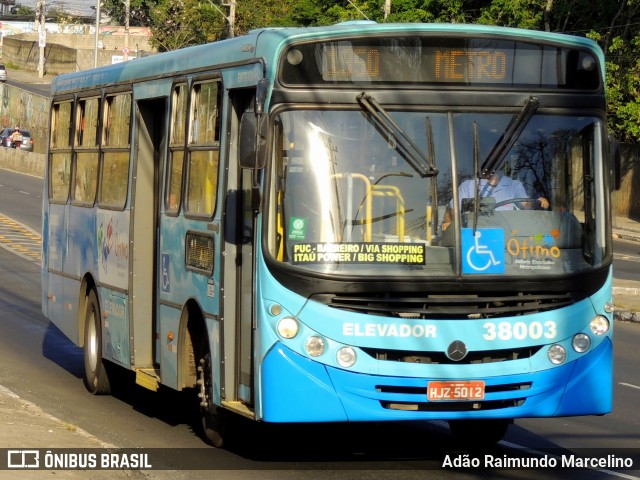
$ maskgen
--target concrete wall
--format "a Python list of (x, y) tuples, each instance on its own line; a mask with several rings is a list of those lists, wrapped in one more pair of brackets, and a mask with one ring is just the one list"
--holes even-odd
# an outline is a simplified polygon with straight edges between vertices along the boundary
[(25, 152), (18, 149), (0, 147), (0, 168), (36, 176), (43, 178), (46, 154)]
[(49, 105), (49, 98), (32, 93), (14, 86), (3, 83), (0, 87), (0, 128), (6, 128), (18, 125), (30, 131), (34, 140), (34, 152), (25, 152), (19, 149), (0, 147), (0, 168), (42, 177), (44, 176), (46, 143), (48, 137)]
[(44, 96), (36, 95), (17, 87), (4, 83), (0, 83), (0, 128), (13, 127), (17, 125), (30, 131), (34, 140), (34, 152), (41, 153), (45, 153), (46, 149), (46, 142), (48, 134), (49, 108), (49, 98)]
[[(95, 35), (91, 34), (66, 34), (48, 33), (46, 41), (45, 54), (46, 63), (45, 70), (48, 75), (55, 75), (93, 68), (96, 60)], [(39, 58), (38, 37), (36, 33), (26, 33), (4, 37), (3, 41), (2, 56), (4, 64), (11, 64), (26, 70), (37, 71)], [(116, 34), (107, 34), (101, 33), (98, 38), (100, 47), (97, 52), (97, 60), (98, 66), (112, 64), (115, 57), (121, 57), (125, 42), (125, 37), (120, 30), (116, 30)], [(151, 52), (150, 37), (146, 35), (133, 35), (129, 34), (129, 56), (134, 57)]]

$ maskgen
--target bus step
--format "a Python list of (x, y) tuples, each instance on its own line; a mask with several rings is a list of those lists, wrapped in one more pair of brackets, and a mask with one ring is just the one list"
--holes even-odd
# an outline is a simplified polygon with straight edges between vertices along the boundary
[(153, 391), (157, 391), (159, 386), (160, 380), (159, 371), (153, 368), (144, 368), (142, 369), (136, 369), (136, 384)]
[(248, 418), (252, 419), (256, 418), (253, 410), (249, 408), (246, 404), (239, 401), (223, 401), (222, 404), (223, 407), (236, 413)]

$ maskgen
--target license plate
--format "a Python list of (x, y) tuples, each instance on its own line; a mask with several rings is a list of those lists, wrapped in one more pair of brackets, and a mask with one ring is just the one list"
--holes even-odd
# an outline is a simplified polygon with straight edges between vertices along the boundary
[(427, 390), (427, 399), (430, 401), (444, 401), (467, 400), (484, 400), (485, 386), (485, 381), (469, 380), (467, 381), (432, 381), (428, 383)]

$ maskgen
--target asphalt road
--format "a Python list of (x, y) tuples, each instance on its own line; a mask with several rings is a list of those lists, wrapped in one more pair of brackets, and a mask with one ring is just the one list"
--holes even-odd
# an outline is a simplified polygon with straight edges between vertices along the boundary
[[(114, 396), (93, 397), (86, 392), (82, 380), (82, 353), (42, 316), (40, 309), (40, 270), (38, 265), (4, 249), (0, 250), (0, 315), (3, 331), (0, 341), (0, 384), (72, 425), (76, 425), (106, 442), (123, 447), (160, 448), (172, 453), (178, 446), (181, 470), (174, 472), (151, 472), (148, 478), (157, 479), (320, 479), (360, 480), (369, 479), (398, 480), (420, 478), (445, 479), (498, 478), (503, 479), (590, 478), (640, 478), (640, 466), (633, 472), (596, 469), (573, 471), (539, 469), (494, 470), (441, 468), (443, 453), (455, 458), (466, 455), (454, 443), (444, 422), (424, 422), (396, 425), (298, 425), (282, 427), (265, 427), (242, 421), (232, 424), (236, 439), (226, 451), (206, 447), (196, 433), (197, 423), (191, 412), (190, 399), (163, 388), (156, 394), (134, 385), (125, 374)], [(592, 449), (600, 454), (619, 454), (629, 448), (640, 451), (640, 412), (636, 407), (640, 401), (640, 324), (618, 323), (616, 337), (614, 412), (608, 416), (525, 420), (517, 420), (494, 454), (512, 456), (527, 449)], [(0, 170), (0, 212), (40, 231), (41, 180)], [(202, 465), (210, 470), (182, 471)]]
[(617, 279), (640, 281), (640, 242), (625, 240), (616, 240), (614, 243), (614, 275)]

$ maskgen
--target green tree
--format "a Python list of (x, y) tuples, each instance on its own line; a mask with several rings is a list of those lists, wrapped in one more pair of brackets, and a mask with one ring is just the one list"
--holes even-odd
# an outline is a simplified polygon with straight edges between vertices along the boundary
[(235, 34), (242, 34), (256, 28), (271, 27), (296, 26), (300, 25), (291, 17), (292, 0), (239, 0), (237, 4), (235, 27)]
[(480, 14), (477, 20), (478, 23), (511, 27), (529, 29), (543, 29), (544, 25), (544, 16), (547, 0), (493, 0), (490, 4), (480, 10)]
[(206, 20), (212, 16), (212, 8), (195, 0), (160, 0), (156, 6), (150, 9), (150, 26), (152, 33), (151, 44), (160, 51), (168, 51), (204, 43), (210, 40), (207, 31), (202, 28)]
[[(151, 21), (150, 11), (159, 3), (155, 0), (129, 0), (130, 7), (129, 16), (129, 26), (151, 26)], [(121, 25), (125, 25), (126, 21), (125, 17), (126, 15), (124, 0), (102, 0), (101, 9), (105, 14), (111, 17), (113, 23)]]
[(12, 13), (19, 16), (35, 16), (35, 9), (26, 5), (18, 4), (16, 6), (11, 9), (11, 14)]

